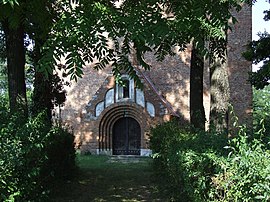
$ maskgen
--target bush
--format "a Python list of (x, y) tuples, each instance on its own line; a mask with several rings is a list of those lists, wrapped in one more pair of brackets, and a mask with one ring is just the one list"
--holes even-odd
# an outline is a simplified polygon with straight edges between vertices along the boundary
[(50, 126), (46, 121), (45, 113), (41, 113), (36, 117), (26, 120), (18, 114), (16, 115), (11, 115), (3, 105), (0, 108), (1, 119), (0, 128), (0, 201), (40, 201), (45, 200), (48, 194), (48, 190), (47, 189), (52, 179), (69, 175), (74, 167), (75, 163), (75, 153), (73, 141), (73, 136), (65, 130), (60, 128)]
[(1, 154), (0, 159), (1, 165), (4, 165), (4, 167), (1, 166), (0, 176), (1, 180), (1, 200), (13, 200), (14, 196), (23, 200), (31, 198), (36, 196), (34, 193), (40, 194), (40, 191), (36, 190), (39, 186), (39, 171), (46, 159), (43, 149), (44, 142), (46, 141), (46, 132), (44, 132), (45, 126), (42, 122), (42, 117), (40, 116), (25, 123), (24, 117), (19, 115), (11, 115), (6, 117), (6, 123), (1, 123), (0, 146)]
[(176, 121), (171, 121), (158, 126), (151, 131), (150, 146), (153, 151), (157, 167), (156, 170), (161, 170), (167, 181), (170, 186), (167, 188), (172, 196), (172, 200), (181, 201), (204, 201), (208, 198), (207, 194), (211, 186), (211, 178), (217, 173), (220, 168), (218, 165), (215, 165), (215, 159), (220, 156), (225, 155), (226, 151), (222, 149), (226, 144), (226, 137), (223, 135), (217, 135), (199, 131), (197, 132), (191, 132), (190, 128), (181, 128)]
[(53, 178), (64, 179), (72, 177), (73, 172), (75, 168), (75, 160), (76, 156), (75, 153), (74, 136), (65, 129), (64, 129), (60, 127), (53, 127), (49, 132), (49, 136), (45, 149), (46, 150), (48, 159), (43, 169), (43, 175), (49, 175)]
[(189, 128), (182, 128), (174, 121), (163, 124), (151, 130), (150, 148), (153, 150), (156, 168), (167, 182), (167, 189), (172, 201), (253, 201), (257, 200), (266, 201), (270, 201), (270, 177), (270, 152), (259, 139), (252, 139), (248, 137), (245, 128), (240, 128), (238, 137), (228, 140), (225, 135), (202, 132), (191, 132)]
[(262, 130), (263, 138), (267, 144), (268, 141), (270, 141), (270, 86), (267, 86), (262, 89), (258, 90), (257, 91), (254, 87), (253, 92), (253, 115), (254, 127), (255, 131), (257, 131)]
[(231, 140), (229, 144), (229, 147), (231, 151), (229, 155), (225, 158), (219, 161), (222, 166), (222, 170), (213, 180), (215, 190), (215, 199), (219, 199), (219, 201), (270, 201), (270, 151), (267, 149), (262, 141), (258, 139), (249, 139), (244, 132), (238, 137)]

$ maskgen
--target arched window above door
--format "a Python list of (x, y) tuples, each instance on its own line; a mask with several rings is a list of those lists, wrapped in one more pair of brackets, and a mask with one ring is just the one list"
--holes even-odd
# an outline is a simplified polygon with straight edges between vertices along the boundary
[(144, 91), (137, 88), (135, 89), (134, 79), (130, 79), (128, 75), (123, 75), (122, 78), (122, 84), (115, 83), (115, 86), (107, 90), (105, 94), (104, 99), (99, 102), (95, 105), (95, 117), (99, 117), (102, 112), (108, 107), (118, 102), (136, 103), (138, 105), (146, 109), (146, 110), (149, 114), (151, 117), (155, 117), (156, 113), (155, 112), (155, 106), (150, 102), (145, 99)]

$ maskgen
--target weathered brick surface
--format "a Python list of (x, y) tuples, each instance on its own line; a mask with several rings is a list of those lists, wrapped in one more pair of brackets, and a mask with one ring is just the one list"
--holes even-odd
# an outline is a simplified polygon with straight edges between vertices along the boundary
[[(101, 147), (105, 147), (110, 150), (112, 139), (112, 128), (115, 121), (121, 117), (126, 116), (135, 118), (141, 127), (141, 149), (148, 148), (148, 137), (150, 128), (155, 125), (169, 119), (168, 111), (155, 92), (145, 82), (144, 93), (145, 101), (154, 104), (156, 117), (151, 117), (146, 109), (133, 102), (116, 102), (107, 108), (97, 117), (95, 115), (95, 106), (104, 99), (109, 89), (115, 88), (115, 83), (110, 66), (101, 71), (93, 70), (90, 66), (85, 68), (84, 75), (82, 79), (72, 85), (68, 90), (68, 95), (66, 104), (62, 111), (62, 118), (65, 123), (72, 126), (75, 133), (77, 146), (84, 152), (88, 151), (94, 153)], [(244, 60), (241, 54), (245, 49), (247, 42), (251, 40), (251, 7), (245, 7), (240, 13), (236, 13), (239, 23), (233, 26), (233, 30), (228, 36), (228, 59), (231, 102), (241, 122), (251, 123), (252, 90), (250, 85), (247, 81), (248, 75), (248, 71), (251, 71), (251, 63)], [(157, 62), (151, 53), (147, 53), (145, 57), (146, 61), (152, 66), (151, 70), (143, 73), (150, 78), (150, 79), (158, 91), (172, 106), (175, 111), (181, 116), (183, 120), (189, 121), (190, 117), (189, 112), (189, 92), (190, 52), (190, 47), (187, 51), (179, 53), (173, 57), (166, 57), (163, 62)], [(207, 120), (209, 119), (210, 100), (209, 89), (209, 77), (208, 62), (205, 63), (204, 87), (204, 104)]]
[(234, 12), (239, 22), (232, 27), (233, 31), (229, 33), (228, 42), (228, 60), (229, 72), (230, 90), (231, 102), (233, 105), (236, 114), (239, 118), (240, 123), (246, 123), (251, 126), (252, 100), (252, 89), (250, 84), (248, 81), (248, 74), (252, 69), (251, 62), (246, 61), (242, 56), (242, 52), (244, 52), (246, 48), (247, 43), (252, 40), (252, 28), (251, 17), (252, 19), (251, 7), (246, 6), (238, 13)]

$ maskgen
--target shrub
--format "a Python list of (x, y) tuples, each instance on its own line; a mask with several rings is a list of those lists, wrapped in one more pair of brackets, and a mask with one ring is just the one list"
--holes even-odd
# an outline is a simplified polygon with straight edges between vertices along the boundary
[(270, 140), (270, 86), (267, 86), (262, 89), (258, 90), (254, 88), (253, 91), (253, 118), (255, 132), (256, 131), (262, 130), (263, 138), (264, 139), (266, 143)]
[(236, 138), (232, 139), (229, 144), (229, 147), (231, 151), (229, 155), (225, 158), (220, 161), (222, 164), (222, 169), (220, 173), (213, 179), (215, 191), (216, 198), (220, 201), (270, 201), (270, 152), (265, 146), (263, 142), (259, 139), (249, 139), (244, 132)]
[(49, 175), (53, 178), (58, 178), (60, 179), (72, 177), (73, 172), (75, 168), (75, 160), (76, 156), (75, 153), (74, 136), (66, 129), (64, 129), (60, 127), (53, 127), (49, 132), (49, 137), (47, 142), (45, 146), (45, 149), (47, 153), (47, 157), (48, 159), (43, 169), (43, 175)]
[(176, 121), (171, 121), (158, 126), (151, 131), (150, 146), (153, 151), (155, 159), (155, 163), (157, 166), (156, 170), (161, 170), (167, 181), (170, 186), (166, 189), (169, 189), (172, 196), (172, 200), (195, 201), (205, 201), (210, 188), (211, 188), (211, 178), (217, 173), (220, 168), (218, 165), (215, 165), (215, 159), (219, 156), (224, 155), (226, 151), (222, 149), (226, 144), (226, 137), (223, 135), (218, 135), (197, 131), (199, 132), (191, 132), (190, 128), (181, 128)]
[(45, 200), (48, 194), (48, 190), (47, 189), (52, 179), (69, 175), (74, 167), (75, 163), (75, 153), (73, 141), (73, 136), (65, 130), (57, 127), (51, 127), (51, 125), (47, 123), (45, 113), (41, 113), (36, 117), (26, 120), (18, 114), (16, 115), (11, 115), (3, 105), (0, 108), (1, 120), (4, 120), (0, 124), (0, 201), (40, 201)]
[(262, 140), (249, 137), (245, 128), (240, 127), (238, 136), (232, 139), (228, 140), (225, 135), (202, 132), (191, 132), (189, 128), (182, 128), (175, 122), (169, 122), (152, 129), (151, 134), (150, 145), (154, 155), (156, 170), (163, 175), (167, 182), (167, 188), (172, 199), (176, 201), (256, 201), (254, 200), (266, 201), (270, 201), (270, 152)]
[(25, 123), (25, 119), (18, 114), (16, 115), (9, 115), (5, 117), (7, 121), (1, 124), (0, 145), (1, 154), (0, 161), (3, 166), (0, 171), (1, 185), (1, 199), (6, 200), (14, 200), (15, 196), (21, 200), (32, 199), (32, 196), (35, 197), (35, 193), (41, 195), (38, 190), (41, 186), (38, 181), (39, 171), (46, 159), (43, 149), (43, 145), (46, 140), (46, 134), (45, 129), (47, 130), (42, 121), (42, 116), (39, 116)]

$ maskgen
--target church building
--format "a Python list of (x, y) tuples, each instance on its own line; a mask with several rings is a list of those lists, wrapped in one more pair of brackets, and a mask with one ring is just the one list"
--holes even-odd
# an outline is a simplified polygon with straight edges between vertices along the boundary
[[(191, 51), (189, 47), (185, 52), (180, 52), (173, 56), (168, 56), (161, 62), (156, 61), (151, 53), (146, 53), (145, 58), (146, 62), (152, 66), (151, 71), (146, 71), (141, 68), (134, 62), (134, 67), (144, 85), (143, 89), (137, 88), (133, 80), (127, 74), (123, 73), (122, 78), (124, 85), (117, 84), (109, 66), (102, 70), (94, 70), (91, 65), (85, 67), (83, 77), (71, 85), (67, 90), (67, 100), (64, 107), (61, 108), (61, 116), (62, 122), (72, 128), (75, 135), (75, 140), (77, 148), (83, 153), (114, 155), (133, 155), (148, 156), (152, 153), (149, 147), (149, 136), (151, 127), (155, 127), (155, 125), (168, 121), (173, 117), (179, 117), (181, 124), (186, 124), (190, 121), (189, 106), (189, 90)], [(241, 122), (250, 122), (252, 109), (252, 89), (248, 79), (248, 72), (251, 71), (251, 63), (247, 61), (242, 57), (241, 53), (245, 51), (245, 47), (251, 39), (251, 7), (244, 7), (237, 15), (238, 23), (234, 25), (232, 30), (228, 35), (228, 68), (231, 102), (237, 115)], [(207, 121), (209, 121), (210, 101), (209, 66), (206, 62), (204, 77), (204, 105)]]

